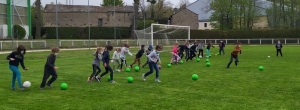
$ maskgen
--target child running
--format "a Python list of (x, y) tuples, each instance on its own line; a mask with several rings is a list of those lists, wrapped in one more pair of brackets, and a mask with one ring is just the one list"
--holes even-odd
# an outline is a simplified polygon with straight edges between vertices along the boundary
[[(151, 43), (146, 51), (146, 55), (149, 55), (153, 50), (153, 45), (152, 47)], [(142, 67), (144, 68), (149, 62), (149, 60), (147, 56), (147, 61), (146, 62)]]
[(124, 44), (124, 47), (121, 48), (120, 58), (121, 60), (121, 68), (120, 68), (122, 72), (123, 70), (122, 71), (123, 65), (126, 67), (127, 67), (126, 56), (128, 53), (131, 57), (132, 55), (129, 50), (129, 45), (128, 44)]
[(25, 67), (24, 62), (24, 56), (26, 52), (26, 48), (22, 45), (19, 45), (16, 51), (14, 51), (8, 55), (6, 59), (9, 60), (9, 68), (12, 72), (13, 73), (12, 76), (12, 86), (11, 84), (12, 90), (15, 90), (15, 84), (16, 78), (18, 82), (18, 86), (20, 90), (24, 90), (25, 89), (22, 85), (21, 77), (21, 73), (18, 67), (20, 63), (24, 71), (25, 70), (29, 70)]
[(113, 69), (114, 71), (115, 67), (116, 62), (118, 66), (117, 65), (116, 71), (119, 72), (121, 71), (119, 69), (121, 65), (120, 58), (120, 56), (121, 48), (117, 48), (115, 52), (113, 54), (112, 60), (110, 60), (114, 63), (113, 66), (114, 64)]
[(200, 57), (200, 53), (202, 58), (203, 56), (203, 50), (205, 45), (204, 45), (202, 41), (200, 41), (197, 47), (197, 49), (199, 53), (198, 54), (198, 58)]
[(145, 49), (145, 45), (141, 45), (141, 48), (136, 55), (136, 57), (134, 61), (130, 66), (131, 69), (133, 64), (134, 65), (137, 61), (138, 63), (138, 67), (140, 67), (140, 60), (145, 51), (144, 47)]
[(184, 52), (187, 47), (186, 45), (180, 45), (178, 46), (179, 50), (178, 57), (179, 55), (181, 60), (184, 56)]
[(178, 64), (179, 60), (180, 62), (180, 57), (178, 55), (178, 43), (174, 43), (176, 44), (174, 45), (171, 53), (172, 53), (172, 57), (170, 63), (171, 65), (173, 62), (174, 60), (174, 63)]
[(105, 68), (105, 72), (104, 72), (100, 75), (99, 80), (105, 75), (109, 72), (110, 72), (110, 83), (116, 83), (113, 79), (113, 73), (114, 73), (112, 69), (109, 64), (109, 63), (111, 59), (110, 58), (109, 51), (113, 50), (113, 47), (111, 46), (106, 46), (105, 51), (103, 53), (103, 57), (102, 58), (103, 64)]
[(222, 51), (224, 56), (225, 54), (225, 50), (224, 52), (225, 44), (223, 41), (220, 41), (219, 46), (219, 52), (220, 56), (222, 53), (221, 53)]
[(211, 47), (216, 48), (212, 45), (212, 41), (209, 41), (208, 45), (207, 43), (206, 53), (206, 57), (209, 57), (210, 55), (210, 49)]
[(102, 53), (103, 49), (101, 47), (97, 47), (96, 52), (94, 54), (95, 57), (92, 63), (92, 67), (93, 71), (89, 78), (88, 78), (87, 82), (91, 82), (93, 78), (94, 79), (95, 78), (96, 80), (99, 81), (99, 80), (100, 79), (94, 77), (99, 76), (97, 75), (101, 72), (100, 65), (99, 67), (100, 63), (100, 62), (102, 59)]
[(278, 53), (280, 53), (281, 57), (283, 56), (282, 53), (281, 49), (282, 49), (283, 46), (282, 45), (279, 39), (278, 42), (275, 46), (276, 50), (277, 48), (277, 52), (276, 56), (278, 57)]
[[(47, 58), (46, 65), (45, 63), (44, 69), (44, 73), (41, 85), (40, 84), (40, 89), (43, 90), (46, 85), (49, 87), (50, 88), (52, 88), (51, 84), (56, 80), (58, 76), (57, 75), (56, 70), (59, 68), (55, 66), (56, 57), (58, 54), (60, 49), (58, 47), (54, 47), (53, 49), (52, 47), (51, 53)], [(53, 77), (47, 82), (48, 81), (47, 80), (50, 76), (50, 75)], [(48, 83), (46, 84), (46, 82)]]
[(190, 56), (188, 60), (187, 58), (187, 62), (189, 60), (192, 60), (196, 55), (196, 50), (197, 46), (196, 41), (192, 46), (191, 44), (190, 51)]
[(160, 61), (159, 52), (157, 51), (162, 51), (163, 47), (162, 49), (162, 46), (157, 45), (155, 48), (155, 50), (154, 50), (147, 56), (149, 60), (149, 65), (150, 71), (142, 75), (142, 79), (145, 81), (147, 76), (153, 73), (153, 69), (157, 70), (156, 71), (156, 80), (154, 81), (158, 82), (162, 82), (159, 80), (159, 68), (157, 63), (159, 62), (161, 65), (161, 59)]
[(227, 68), (229, 68), (233, 60), (233, 57), (235, 59), (235, 63), (236, 67), (239, 61), (238, 56), (239, 52), (241, 55), (242, 49), (240, 43), (236, 43), (238, 44), (234, 47), (234, 49), (231, 54), (230, 61), (227, 66)]

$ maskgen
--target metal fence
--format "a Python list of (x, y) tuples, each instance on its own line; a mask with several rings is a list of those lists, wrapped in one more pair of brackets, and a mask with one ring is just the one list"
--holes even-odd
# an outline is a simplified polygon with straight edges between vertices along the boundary
[[(116, 43), (114, 39), (106, 40), (90, 40), (87, 39), (83, 40), (59, 40), (59, 47), (62, 48), (84, 48), (102, 46), (108, 45), (119, 46), (119, 47), (126, 43), (127, 44), (131, 45), (131, 47), (135, 48), (139, 48), (139, 45), (142, 45), (138, 43), (138, 41), (131, 39), (133, 40), (117, 40), (117, 42)], [(202, 42), (207, 43), (211, 40), (213, 44), (217, 44), (221, 41), (222, 41), (227, 44), (234, 44), (238, 41), (245, 45), (271, 45), (277, 43), (278, 40), (280, 40), (282, 44), (287, 45), (299, 45), (300, 43), (300, 38), (298, 39), (289, 38), (285, 39), (191, 39), (189, 40), (195, 41), (204, 41)], [(13, 41), (11, 40), (8, 40), (4, 41), (0, 41), (0, 50), (10, 50), (14, 47), (16, 47), (20, 44), (24, 45), (26, 48), (31, 49), (42, 49), (51, 48), (55, 46), (56, 46), (56, 40), (17, 40)], [(175, 44), (176, 43), (182, 44), (187, 41), (188, 41), (188, 39), (154, 39), (154, 45), (158, 45), (171, 46)], [(142, 44), (145, 45), (149, 45), (151, 41), (149, 40), (146, 44)]]

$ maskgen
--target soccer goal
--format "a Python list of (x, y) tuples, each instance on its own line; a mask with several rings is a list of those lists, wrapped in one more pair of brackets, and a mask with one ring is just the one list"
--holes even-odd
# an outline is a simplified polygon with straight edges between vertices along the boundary
[(137, 40), (138, 45), (147, 45), (152, 44), (153, 46), (157, 45), (161, 45), (164, 46), (164, 50), (169, 49), (176, 43), (182, 44), (188, 40), (190, 39), (190, 27), (188, 26), (171, 25), (159, 24), (151, 24), (151, 26), (145, 29), (141, 30), (135, 30), (135, 33), (137, 37), (138, 42)]

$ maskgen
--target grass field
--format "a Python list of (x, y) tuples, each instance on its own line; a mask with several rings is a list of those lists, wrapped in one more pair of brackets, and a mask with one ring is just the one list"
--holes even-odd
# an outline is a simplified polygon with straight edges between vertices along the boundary
[[(92, 68), (91, 64), (93, 57), (90, 55), (95, 51), (61, 51), (57, 58), (56, 64), (59, 68), (58, 73), (59, 76), (52, 89), (39, 90), (39, 86), (43, 75), (43, 67), (49, 52), (31, 53), (27, 53), (25, 57), (25, 64), (29, 70), (27, 71), (22, 71), (22, 81), (30, 80), (32, 86), (22, 91), (20, 90), (12, 91), (10, 86), (12, 73), (8, 68), (8, 64), (5, 59), (6, 55), (1, 55), (0, 66), (1, 73), (0, 88), (0, 108), (6, 110), (35, 110), (39, 109), (46, 110), (57, 110), (72, 109), (89, 110), (93, 109), (106, 110), (128, 110), (126, 109), (139, 110), (144, 109), (151, 110), (214, 110), (218, 109), (239, 110), (295, 110), (300, 108), (300, 84), (300, 78), (298, 65), (300, 52), (298, 46), (284, 46), (283, 51), (284, 57), (276, 57), (274, 46), (243, 46), (243, 52), (239, 57), (240, 61), (238, 66), (232, 65), (230, 69), (225, 68), (230, 58), (229, 54), (218, 56), (214, 56), (210, 57), (211, 67), (206, 67), (204, 58), (199, 62), (193, 61), (185, 63), (181, 65), (172, 65), (172, 68), (165, 68), (170, 59), (170, 53), (161, 53), (162, 63), (162, 69), (160, 72), (161, 83), (154, 82), (155, 74), (150, 75), (146, 81), (142, 81), (141, 76), (144, 72), (148, 71), (148, 68), (142, 68), (141, 72), (119, 73), (115, 73), (115, 80), (118, 84), (110, 84), (107, 80), (108, 74), (99, 82), (94, 81), (90, 83), (86, 82), (87, 78), (91, 73)], [(60, 90), (60, 84), (64, 82), (69, 86), (68, 90)], [(191, 79), (191, 74), (198, 74), (199, 78), (196, 82)], [(134, 83), (127, 83), (127, 76), (134, 77)], [(225, 51), (228, 53), (232, 50), (233, 46), (227, 46)], [(265, 71), (258, 71), (258, 66), (264, 66)], [(128, 63), (133, 62), (133, 57), (129, 57)], [(211, 52), (216, 53), (218, 49), (214, 48)], [(132, 50), (134, 54), (138, 50)], [(143, 56), (143, 62), (147, 59)], [(266, 57), (271, 55), (271, 59)]]

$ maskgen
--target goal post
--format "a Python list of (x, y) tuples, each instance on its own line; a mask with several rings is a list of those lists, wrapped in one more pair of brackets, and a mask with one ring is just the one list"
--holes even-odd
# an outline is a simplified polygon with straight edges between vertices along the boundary
[(155, 32), (154, 31), (155, 26), (159, 26), (161, 28), (176, 28), (183, 29), (187, 29), (187, 40), (190, 40), (190, 26), (186, 26), (174, 25), (158, 24), (156, 24), (152, 23), (150, 29), (151, 27), (151, 45), (154, 45), (154, 39), (153, 41), (154, 37), (154, 33), (157, 33)]

